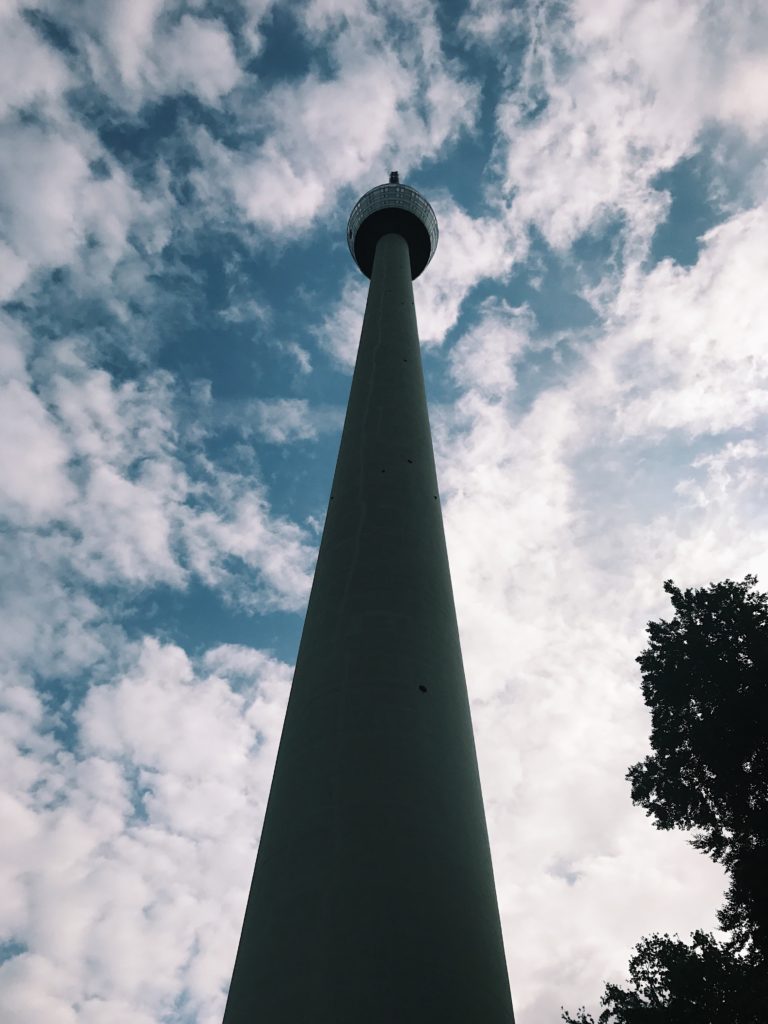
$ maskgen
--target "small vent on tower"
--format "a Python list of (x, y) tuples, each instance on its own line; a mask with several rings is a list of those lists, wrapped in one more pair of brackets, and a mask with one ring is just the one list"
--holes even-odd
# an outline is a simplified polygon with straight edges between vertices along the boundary
[(395, 171), (391, 171), (389, 175), (389, 184), (399, 184), (400, 182), (399, 176), (399, 172)]

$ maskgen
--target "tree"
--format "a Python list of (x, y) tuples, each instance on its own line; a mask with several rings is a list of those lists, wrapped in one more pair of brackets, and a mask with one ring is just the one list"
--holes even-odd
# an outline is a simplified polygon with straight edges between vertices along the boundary
[[(741, 583), (728, 580), (704, 588), (681, 590), (670, 580), (663, 584), (675, 611), (673, 619), (648, 623), (649, 644), (637, 660), (641, 667), (643, 696), (651, 711), (651, 755), (629, 769), (633, 801), (646, 809), (658, 828), (695, 830), (692, 844), (723, 865), (731, 878), (725, 905), (719, 913), (720, 925), (732, 935), (724, 943), (703, 932), (694, 932), (690, 945), (667, 935), (641, 939), (629, 964), (630, 987), (607, 984), (598, 1024), (765, 1024), (768, 1020), (768, 595), (756, 591), (757, 578), (748, 575)], [(563, 1011), (565, 1024), (595, 1024), (594, 1018), (581, 1009), (575, 1018)]]
[(768, 975), (758, 953), (754, 950), (738, 953), (731, 945), (719, 943), (710, 935), (698, 931), (693, 934), (691, 943), (687, 944), (675, 937), (654, 935), (640, 941), (629, 965), (630, 985), (627, 989), (609, 982), (601, 1000), (602, 1010), (596, 1023), (592, 1015), (580, 1010), (575, 1017), (564, 1011), (562, 1017), (566, 1024), (765, 1024), (768, 1004)]
[(648, 623), (649, 644), (639, 657), (644, 698), (652, 713), (651, 755), (629, 769), (628, 777), (632, 785), (632, 798), (652, 815), (658, 828), (696, 829), (692, 844), (723, 864), (732, 879), (719, 922), (742, 942), (752, 942), (768, 955), (768, 595), (756, 591), (757, 578), (748, 575), (741, 583), (728, 580), (704, 588), (681, 591), (671, 580), (663, 584), (676, 612), (672, 619)]

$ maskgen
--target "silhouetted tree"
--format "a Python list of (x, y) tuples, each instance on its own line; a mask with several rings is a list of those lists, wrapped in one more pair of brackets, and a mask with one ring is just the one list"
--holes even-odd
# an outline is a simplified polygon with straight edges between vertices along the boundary
[(644, 697), (652, 716), (651, 744), (654, 752), (629, 770), (633, 801), (646, 808), (659, 828), (696, 829), (693, 845), (723, 864), (732, 879), (719, 923), (743, 942), (753, 941), (768, 956), (768, 596), (755, 590), (757, 579), (748, 575), (741, 583), (728, 580), (705, 588), (681, 590), (668, 580), (664, 585), (676, 612), (672, 619), (648, 623), (649, 644), (638, 659), (642, 672)]
[[(671, 580), (663, 584), (676, 612), (672, 619), (648, 623), (649, 644), (637, 659), (641, 667), (644, 698), (651, 711), (653, 753), (629, 769), (633, 801), (645, 808), (660, 828), (696, 829), (692, 844), (724, 865), (731, 879), (725, 904), (717, 916), (731, 938), (721, 943), (704, 932), (694, 932), (690, 945), (667, 935), (641, 939), (630, 962), (630, 987), (607, 984), (598, 1024), (768, 1024), (768, 595), (756, 591), (757, 578), (748, 575), (741, 583), (728, 580), (698, 589), (679, 590)], [(563, 1011), (565, 1024), (595, 1024), (594, 1018), (581, 1009), (575, 1018)]]
[(564, 1011), (561, 1018), (568, 1024), (722, 1024), (765, 1024), (768, 1004), (768, 977), (757, 952), (751, 949), (738, 954), (729, 944), (718, 943), (711, 935), (695, 931), (690, 945), (675, 937), (654, 935), (640, 941), (629, 965), (630, 985), (626, 988), (609, 983), (601, 1000), (602, 1011), (597, 1020), (582, 1009), (574, 1017)]

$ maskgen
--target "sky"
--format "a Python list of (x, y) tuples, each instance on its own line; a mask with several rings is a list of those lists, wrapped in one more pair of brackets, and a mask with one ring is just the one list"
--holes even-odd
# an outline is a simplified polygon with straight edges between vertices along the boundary
[(637, 664), (648, 620), (672, 613), (661, 583), (695, 586), (752, 572), (768, 581), (768, 12), (762, 0), (475, 0), (456, 2), (345, 0), (0, 0), (0, 662), (0, 1015), (6, 1024), (220, 1024), (326, 506), (367, 289), (345, 246), (346, 217), (358, 196), (396, 170), (433, 203), (440, 225), (439, 251), (415, 288), (443, 508), (517, 1024), (554, 1024), (562, 1006), (595, 1008), (605, 980), (622, 980), (632, 947), (644, 934), (714, 928), (725, 877), (679, 833), (660, 833), (631, 801), (625, 770), (650, 750)]

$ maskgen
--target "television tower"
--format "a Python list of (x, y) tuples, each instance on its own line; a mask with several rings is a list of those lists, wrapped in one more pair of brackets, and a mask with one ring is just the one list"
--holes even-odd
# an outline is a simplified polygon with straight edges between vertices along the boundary
[(438, 241), (437, 221), (429, 202), (392, 172), (388, 183), (369, 190), (352, 209), (346, 237), (355, 263), (371, 281), (335, 475), (223, 1024), (514, 1024), (513, 1015), (440, 507), (411, 281), (428, 265)]

